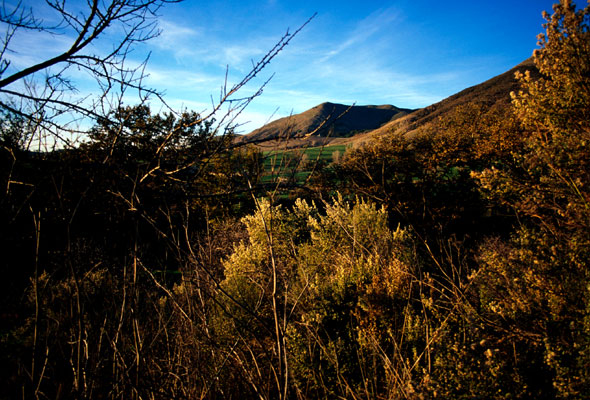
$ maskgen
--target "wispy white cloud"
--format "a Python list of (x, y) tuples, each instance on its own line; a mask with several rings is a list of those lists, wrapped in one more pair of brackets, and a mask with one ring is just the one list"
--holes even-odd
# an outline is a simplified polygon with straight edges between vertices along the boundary
[(193, 91), (201, 87), (211, 88), (219, 86), (222, 76), (211, 74), (201, 71), (175, 66), (168, 68), (162, 65), (156, 65), (148, 64), (146, 70), (147, 78), (146, 82), (151, 85), (171, 90)]
[(67, 50), (72, 44), (74, 39), (66, 35), (52, 35), (42, 32), (19, 30), (12, 38), (9, 44), (9, 50), (4, 56), (11, 61), (11, 66), (15, 68), (23, 68), (28, 67), (52, 57), (54, 57)]
[(263, 95), (265, 101), (299, 113), (324, 101), (364, 104), (392, 104), (403, 107), (415, 108), (426, 106), (464, 88), (462, 84), (467, 76), (472, 76), (475, 63), (449, 64), (434, 64), (417, 67), (415, 61), (407, 59), (407, 49), (404, 42), (392, 37), (398, 26), (403, 26), (405, 17), (395, 8), (376, 10), (349, 28), (342, 27), (336, 36), (324, 31), (321, 36), (304, 36), (304, 40), (295, 41), (295, 49), (286, 49), (286, 55), (280, 57), (277, 76)]
[(348, 33), (342, 42), (333, 44), (331, 49), (320, 59), (320, 62), (325, 62), (349, 49), (353, 49), (357, 46), (361, 46), (374, 37), (378, 33), (387, 30), (389, 26), (399, 18), (399, 12), (394, 8), (388, 8), (375, 11), (357, 23), (350, 31), (343, 30)]
[[(197, 27), (191, 27), (164, 19), (159, 22), (159, 27), (161, 31), (160, 35), (152, 40), (151, 44), (158, 50), (167, 54), (171, 54), (175, 62), (179, 64), (186, 63), (190, 63), (200, 55), (200, 47), (194, 44), (203, 40), (203, 31)], [(170, 62), (170, 57), (167, 61)]]
[[(265, 54), (265, 51), (257, 45), (230, 45), (222, 48), (218, 53), (221, 57), (213, 55), (212, 59), (216, 60), (224, 65), (234, 66), (238, 69), (243, 70), (243, 64), (255, 59)], [(250, 68), (251, 64), (246, 64), (246, 68)]]
[(203, 29), (192, 25), (191, 27), (165, 19), (161, 19), (158, 24), (161, 31), (160, 35), (152, 42), (157, 46), (161, 46), (165, 47), (171, 44), (182, 43), (199, 36), (203, 35)]

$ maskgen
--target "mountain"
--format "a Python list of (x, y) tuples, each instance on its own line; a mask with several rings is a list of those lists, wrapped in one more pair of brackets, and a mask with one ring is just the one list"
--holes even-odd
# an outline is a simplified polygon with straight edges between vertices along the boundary
[(336, 138), (347, 138), (360, 133), (374, 130), (391, 121), (406, 115), (415, 110), (399, 108), (391, 105), (383, 105), (351, 106), (326, 102), (302, 113), (293, 115), (273, 121), (266, 125), (240, 138), (240, 141), (245, 141), (276, 146), (276, 139), (283, 141), (288, 138), (288, 147), (297, 147), (303, 145), (318, 145), (327, 143)]
[(399, 108), (391, 105), (371, 106), (349, 106), (326, 102), (302, 113), (276, 120), (238, 139), (238, 141), (256, 143), (264, 147), (276, 147), (291, 148), (341, 143), (361, 143), (373, 137), (385, 134), (400, 134), (411, 135), (418, 130), (425, 127), (440, 116), (453, 111), (457, 107), (470, 102), (476, 102), (491, 108), (493, 106), (510, 106), (510, 92), (520, 89), (514, 73), (529, 70), (533, 79), (539, 74), (531, 59), (528, 59), (506, 72), (477, 85), (468, 88), (441, 101), (421, 109), (414, 110)]
[(363, 139), (377, 135), (396, 133), (410, 135), (418, 129), (427, 125), (437, 118), (452, 111), (457, 107), (470, 102), (477, 102), (491, 108), (493, 106), (510, 106), (511, 99), (510, 92), (519, 90), (519, 84), (515, 77), (515, 73), (518, 72), (524, 73), (527, 69), (533, 78), (539, 77), (539, 73), (535, 66), (531, 57), (508, 71), (477, 85), (468, 88), (439, 102), (417, 110), (403, 117), (385, 124), (377, 129), (367, 133)]

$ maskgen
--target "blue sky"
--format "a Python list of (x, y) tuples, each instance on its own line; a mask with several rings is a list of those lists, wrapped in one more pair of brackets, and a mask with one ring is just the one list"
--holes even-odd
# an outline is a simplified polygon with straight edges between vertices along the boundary
[[(240, 133), (246, 133), (273, 119), (304, 111), (326, 101), (348, 104), (392, 104), (399, 107), (416, 108), (424, 107), (506, 71), (531, 56), (537, 42), (536, 36), (543, 31), (542, 10), (550, 11), (553, 1), (540, 0), (446, 1), (417, 0), (363, 1), (210, 0), (206, 1), (186, 0), (180, 3), (167, 5), (160, 10), (159, 23), (161, 35), (135, 49), (127, 61), (138, 63), (150, 52), (147, 84), (165, 92), (166, 102), (176, 110), (187, 109), (205, 113), (211, 109), (211, 97), (218, 98), (228, 68), (229, 85), (238, 82), (250, 69), (252, 62), (259, 59), (289, 30), (293, 32), (316, 12), (315, 17), (249, 86), (241, 92), (245, 96), (254, 93), (263, 82), (274, 76), (263, 92), (238, 118)], [(53, 56), (72, 44), (67, 34), (50, 36), (23, 31), (14, 39), (14, 50), (10, 54), (11, 68), (19, 69)], [(73, 70), (82, 97), (92, 90), (82, 75)], [(48, 22), (52, 22), (43, 9), (43, 0), (28, 0), (28, 4)], [(77, 7), (85, 7), (84, 0), (72, 0), (65, 3)], [(151, 105), (156, 112), (163, 109), (155, 100)], [(112, 47), (107, 36), (100, 46)], [(124, 98), (132, 105), (138, 99)]]
[(260, 58), (289, 28), (291, 32), (317, 11), (317, 16), (268, 67), (246, 92), (251, 91), (274, 73), (273, 78), (260, 97), (255, 100), (241, 117), (241, 132), (248, 132), (265, 123), (271, 116), (275, 118), (301, 112), (325, 101), (349, 104), (392, 104), (400, 107), (417, 108), (426, 106), (506, 71), (530, 56), (536, 45), (536, 37), (543, 29), (542, 10), (550, 11), (553, 2), (540, 0), (449, 1), (411, 0), (389, 1), (218, 1), (198, 2), (189, 0), (183, 3), (169, 6), (161, 11), (162, 35), (148, 45), (152, 53), (148, 71), (152, 85), (165, 90), (168, 102), (174, 106), (202, 111), (211, 105), (210, 96), (217, 96), (228, 65), (230, 82), (236, 82), (251, 67), (251, 61)]

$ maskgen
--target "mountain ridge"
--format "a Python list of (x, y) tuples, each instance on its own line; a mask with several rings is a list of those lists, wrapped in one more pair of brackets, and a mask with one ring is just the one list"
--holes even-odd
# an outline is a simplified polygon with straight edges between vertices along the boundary
[(532, 58), (528, 58), (507, 71), (478, 84), (466, 88), (438, 102), (423, 108), (418, 109), (404, 117), (396, 121), (392, 121), (369, 133), (370, 136), (380, 135), (389, 133), (394, 134), (403, 134), (410, 135), (420, 128), (425, 126), (435, 119), (447, 113), (460, 106), (470, 102), (475, 102), (482, 103), (490, 108), (495, 105), (498, 106), (510, 106), (511, 100), (510, 93), (519, 90), (520, 85), (514, 74), (518, 72), (523, 73), (528, 70), (533, 78), (539, 77), (539, 73), (533, 62)]
[(267, 124), (238, 139), (241, 143), (255, 143), (262, 147), (274, 147), (291, 148), (355, 142), (359, 143), (384, 134), (396, 134), (411, 135), (422, 127), (426, 126), (439, 117), (466, 103), (473, 102), (482, 103), (488, 107), (510, 105), (510, 93), (519, 89), (519, 83), (515, 76), (517, 72), (529, 71), (533, 77), (538, 77), (539, 73), (530, 57), (505, 72), (480, 83), (462, 90), (438, 102), (423, 108), (415, 109), (400, 108), (392, 105), (377, 105), (349, 106), (337, 103), (325, 102), (301, 113), (278, 119)]
[(354, 105), (350, 106), (338, 103), (324, 102), (304, 112), (275, 120), (251, 132), (238, 140), (266, 145), (276, 145), (278, 141), (287, 141), (287, 147), (296, 147), (301, 143), (316, 145), (323, 144), (337, 138), (345, 138), (363, 132), (372, 131), (391, 121), (406, 115), (415, 110), (411, 109), (401, 108), (389, 104), (381, 105)]

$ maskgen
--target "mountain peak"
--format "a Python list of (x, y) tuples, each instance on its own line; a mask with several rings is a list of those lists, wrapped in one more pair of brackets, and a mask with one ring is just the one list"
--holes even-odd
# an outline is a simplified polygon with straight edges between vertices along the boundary
[(329, 102), (324, 102), (304, 112), (276, 120), (258, 129), (243, 137), (242, 141), (253, 142), (261, 142), (276, 139), (290, 140), (295, 139), (307, 139), (307, 141), (320, 138), (335, 138), (348, 137), (358, 133), (374, 130), (395, 119), (407, 114), (414, 110), (398, 108), (392, 105), (375, 105), (353, 106)]

